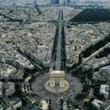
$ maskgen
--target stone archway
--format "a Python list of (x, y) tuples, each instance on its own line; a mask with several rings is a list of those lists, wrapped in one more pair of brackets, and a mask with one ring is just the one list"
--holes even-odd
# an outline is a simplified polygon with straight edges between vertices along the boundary
[(48, 91), (52, 92), (57, 93), (63, 92), (68, 90), (70, 85), (68, 81), (66, 80), (65, 79), (65, 72), (63, 71), (51, 71), (50, 74), (50, 79), (45, 83), (45, 87)]

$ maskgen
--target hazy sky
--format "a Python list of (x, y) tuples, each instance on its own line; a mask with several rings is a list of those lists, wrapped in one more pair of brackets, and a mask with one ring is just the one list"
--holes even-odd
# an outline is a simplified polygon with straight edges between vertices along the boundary
[[(0, 2), (32, 2), (35, 1), (35, 0), (0, 0)], [(107, 2), (107, 1), (110, 1), (110, 0), (75, 0), (75, 1), (80, 1), (80, 2), (83, 2), (83, 1), (101, 1), (101, 2)], [(74, 0), (71, 0), (71, 1), (74, 1)], [(65, 1), (63, 0), (63, 1)], [(37, 1), (37, 0), (36, 0)], [(43, 0), (42, 0), (43, 1)], [(45, 0), (44, 1), (45, 1)]]
[(82, 1), (104, 1), (102, 2), (106, 1), (110, 1), (108, 0), (79, 0)]

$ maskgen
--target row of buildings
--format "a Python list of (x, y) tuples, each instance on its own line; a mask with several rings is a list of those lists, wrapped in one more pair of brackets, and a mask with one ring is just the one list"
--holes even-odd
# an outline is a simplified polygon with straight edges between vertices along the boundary
[(39, 5), (43, 5), (56, 4), (63, 4), (70, 3), (72, 1), (70, 0), (44, 0), (46, 1), (42, 0), (36, 0), (36, 3)]
[(25, 0), (10, 0), (10, 3), (7, 1), (9, 0), (1, 0), (0, 3), (1, 4), (8, 5), (8, 3), (10, 4), (31, 4), (35, 2), (36, 1), (37, 4), (40, 5), (49, 5), (53, 3), (56, 4), (69, 3), (72, 1), (76, 1), (77, 0), (27, 0), (29, 1)]
[(89, 4), (93, 3), (97, 3), (101, 2), (101, 3), (105, 2), (105, 3), (110, 1), (106, 0), (93, 0), (95, 1), (91, 0), (36, 0), (37, 4), (39, 5), (43, 5), (56, 4), (65, 5), (69, 4), (73, 4), (77, 5), (81, 3), (91, 3)]
[(36, 1), (37, 4), (43, 6), (50, 5), (51, 4), (66, 5), (70, 4), (71, 5), (81, 5), (82, 3), (82, 5), (86, 3), (86, 4), (90, 3), (88, 4), (101, 3), (107, 3), (110, 1), (108, 0), (93, 0), (95, 1), (91, 0), (27, 0), (29, 1), (25, 0), (10, 0), (10, 3), (9, 0), (1, 0), (0, 3), (0, 5), (7, 5), (20, 4), (18, 5), (29, 4), (27, 5), (32, 4)]

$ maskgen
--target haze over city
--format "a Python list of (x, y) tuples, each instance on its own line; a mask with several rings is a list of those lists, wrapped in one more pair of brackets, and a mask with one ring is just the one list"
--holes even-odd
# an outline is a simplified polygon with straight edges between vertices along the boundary
[(0, 0), (0, 110), (110, 110), (110, 1), (108, 0)]

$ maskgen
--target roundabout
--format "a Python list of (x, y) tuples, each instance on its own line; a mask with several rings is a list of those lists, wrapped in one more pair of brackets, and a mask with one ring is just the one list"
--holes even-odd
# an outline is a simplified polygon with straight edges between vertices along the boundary
[(46, 74), (42, 75), (41, 75), (38, 77), (36, 79), (32, 84), (32, 89), (34, 93), (39, 95), (41, 98), (41, 100), (48, 99), (54, 99), (56, 100), (60, 98), (61, 97), (63, 97), (65, 100), (69, 98), (68, 97), (72, 98), (70, 99), (74, 101), (74, 97), (79, 93), (81, 93), (82, 84), (79, 79), (78, 79), (74, 77), (69, 74), (66, 74), (66, 80), (63, 82), (65, 82), (65, 86), (63, 87), (59, 87), (56, 83), (56, 87), (51, 87), (49, 86), (50, 80), (48, 80), (48, 77), (50, 77)]

